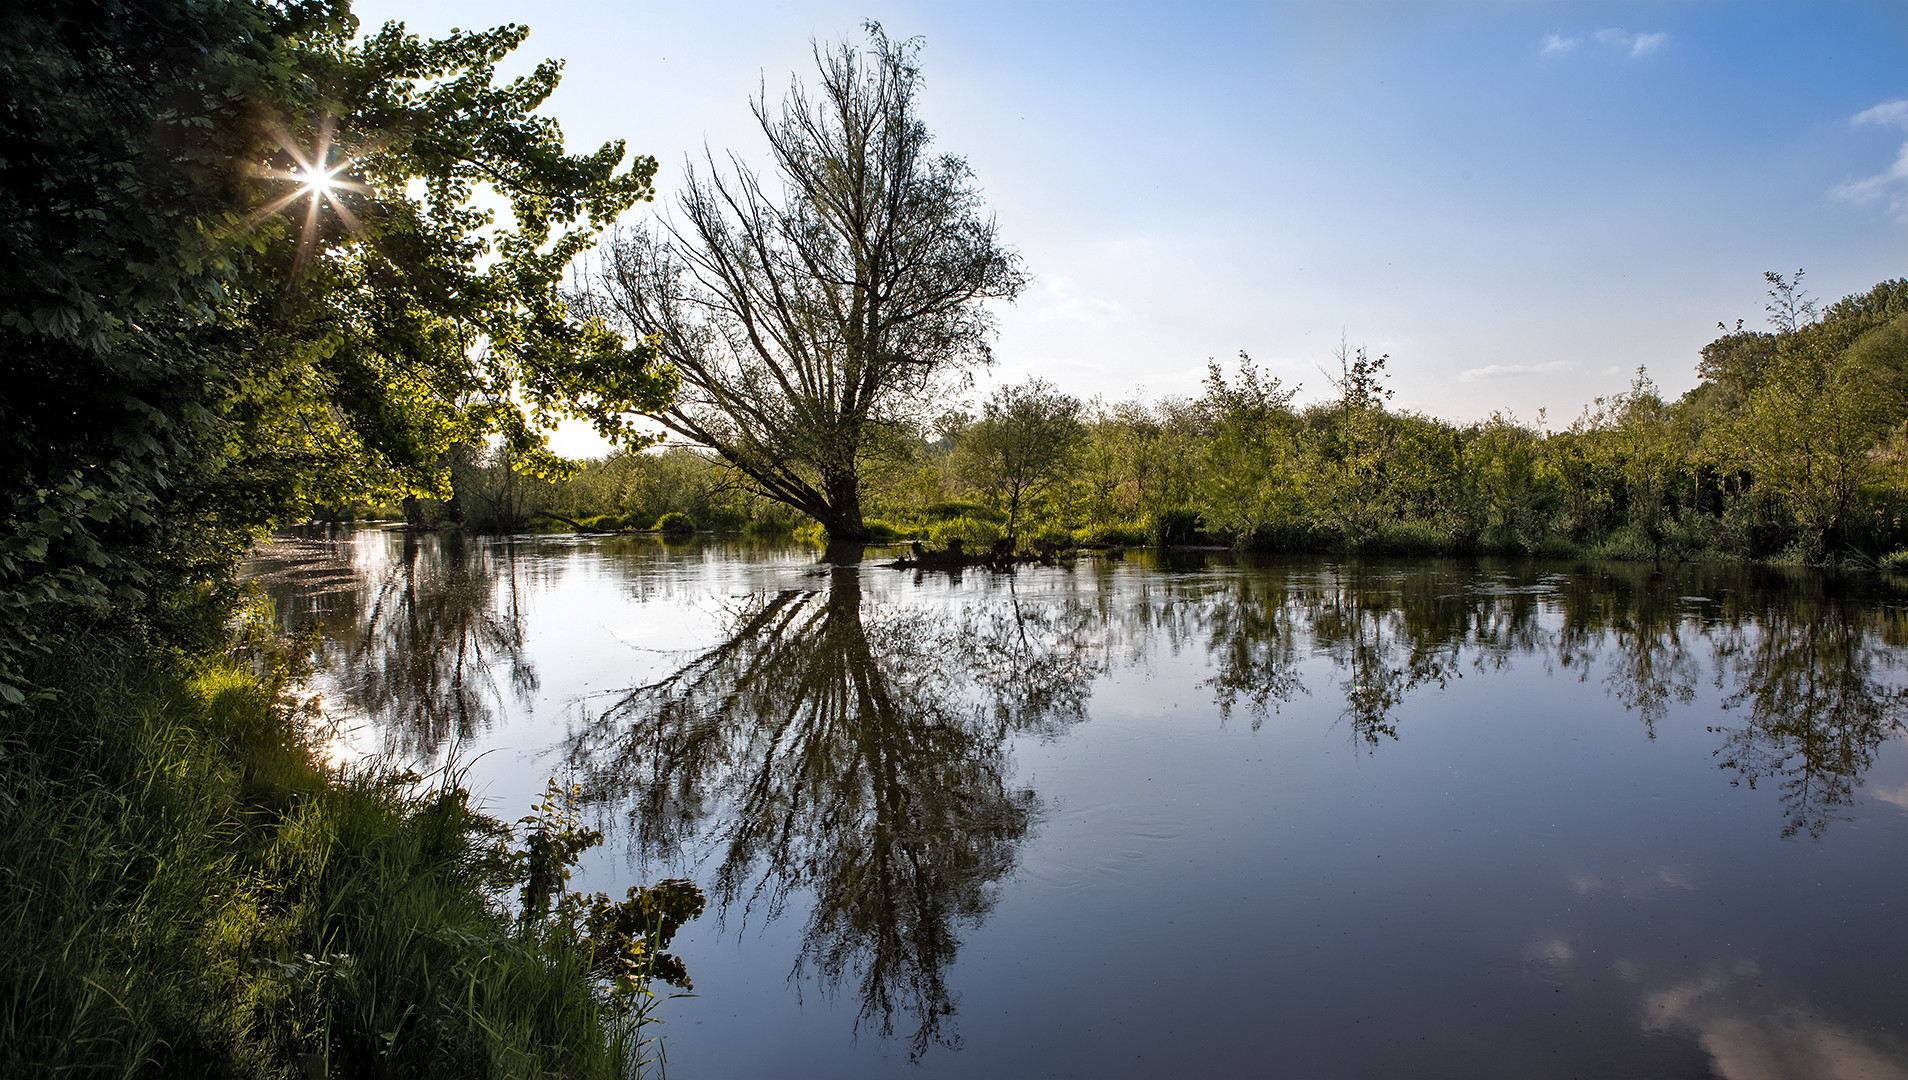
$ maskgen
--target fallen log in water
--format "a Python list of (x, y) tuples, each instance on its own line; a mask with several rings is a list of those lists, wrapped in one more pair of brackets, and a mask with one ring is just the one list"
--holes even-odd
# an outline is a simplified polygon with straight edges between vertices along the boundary
[(950, 539), (945, 549), (932, 549), (917, 541), (908, 543), (909, 556), (882, 565), (892, 568), (915, 569), (955, 569), (977, 566), (999, 568), (1028, 563), (1057, 565), (1064, 561), (1071, 561), (1072, 553), (1055, 550), (1032, 552), (1015, 552), (1009, 541), (998, 541), (987, 552), (967, 552), (961, 539)]

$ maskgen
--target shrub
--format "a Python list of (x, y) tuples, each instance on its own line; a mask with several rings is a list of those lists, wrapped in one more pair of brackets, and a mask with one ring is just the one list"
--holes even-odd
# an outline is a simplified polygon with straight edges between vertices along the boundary
[(942, 521), (963, 518), (970, 518), (982, 521), (997, 523), (1005, 519), (1003, 514), (983, 504), (968, 502), (951, 501), (931, 504), (921, 510), (922, 515), (931, 521)]
[(669, 535), (686, 535), (694, 533), (697, 527), (695, 519), (685, 513), (672, 511), (659, 517), (653, 526), (653, 530)]
[(983, 550), (989, 547), (1005, 533), (997, 523), (965, 517), (933, 522), (926, 530), (927, 541), (936, 546), (945, 547), (950, 539), (959, 538), (969, 550)]
[(1080, 543), (1097, 544), (1109, 544), (1117, 546), (1143, 546), (1149, 542), (1150, 536), (1146, 523), (1140, 520), (1125, 520), (1091, 525), (1075, 531), (1074, 536)]
[(1359, 552), (1374, 554), (1425, 555), (1443, 553), (1451, 548), (1450, 541), (1429, 522), (1407, 520), (1384, 522), (1358, 545)]
[(1200, 529), (1200, 516), (1198, 511), (1189, 507), (1158, 511), (1151, 517), (1149, 530), (1154, 543), (1163, 546), (1198, 544), (1205, 538)]

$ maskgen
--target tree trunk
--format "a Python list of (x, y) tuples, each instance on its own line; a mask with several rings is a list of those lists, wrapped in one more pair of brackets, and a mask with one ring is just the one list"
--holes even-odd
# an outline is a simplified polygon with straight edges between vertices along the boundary
[(859, 495), (858, 478), (852, 475), (825, 477), (823, 484), (828, 503), (826, 516), (817, 515), (831, 542), (864, 543), (871, 537), (863, 519)]

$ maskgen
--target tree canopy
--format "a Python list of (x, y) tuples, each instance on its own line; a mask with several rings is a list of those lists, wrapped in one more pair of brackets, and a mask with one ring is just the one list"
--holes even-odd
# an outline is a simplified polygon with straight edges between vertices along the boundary
[(1054, 487), (1064, 481), (1087, 436), (1078, 399), (1060, 393), (1044, 380), (1031, 379), (1023, 384), (1001, 388), (985, 403), (982, 416), (955, 433), (957, 471), (985, 495), (1006, 516), (1005, 539), (1011, 545), (1016, 540), (1027, 513), (1041, 505)]
[(0, 65), (10, 80), (0, 119), (0, 337), (8, 371), (0, 402), (0, 697), (19, 699), (12, 663), (64, 620), (147, 609), (173, 585), (216, 577), (262, 525), (326, 500), (437, 487), (448, 446), (497, 434), (534, 457), (539, 428), (582, 383), (609, 384), (642, 407), (661, 407), (669, 386), (644, 348), (629, 350), (604, 326), (574, 317), (556, 290), (567, 265), (624, 209), (650, 196), (655, 163), (612, 143), (582, 156), (566, 152), (556, 123), (535, 112), (558, 83), (559, 64), (499, 84), (495, 67), (528, 33), (519, 25), (422, 40), (394, 23), (362, 38), (344, 0), (273, 5), (259, 0), (79, 0), (0, 13)]
[(753, 106), (785, 189), (777, 195), (747, 168), (720, 169), (711, 156), (705, 176), (691, 170), (679, 207), (684, 221), (625, 233), (612, 246), (596, 302), (634, 338), (650, 340), (681, 382), (672, 405), (659, 409), (603, 394), (591, 400), (611, 432), (628, 411), (646, 413), (678, 436), (716, 451), (768, 496), (810, 514), (838, 540), (866, 539), (859, 489), (863, 467), (895, 432), (911, 432), (930, 419), (941, 396), (974, 364), (987, 362), (992, 322), (983, 301), (1012, 298), (1024, 283), (1016, 256), (1000, 245), (963, 158), (929, 153), (930, 135), (916, 113), (917, 42), (892, 42), (871, 22), (866, 53), (846, 43), (816, 53), (821, 91), (814, 95), (796, 81), (778, 114), (759, 98)]

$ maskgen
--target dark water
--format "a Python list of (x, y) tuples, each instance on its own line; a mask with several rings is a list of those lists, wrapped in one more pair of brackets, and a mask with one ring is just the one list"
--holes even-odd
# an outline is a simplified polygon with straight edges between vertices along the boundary
[(669, 548), (645, 539), (479, 541), (361, 532), (279, 545), (253, 562), (285, 621), (323, 625), (330, 672), (320, 685), (352, 751), (462, 760), (493, 814), (519, 818), (550, 776), (573, 778), (612, 834), (578, 884), (611, 892), (663, 876), (693, 875), (711, 894), (710, 912), (677, 939), (700, 996), (667, 1004), (672, 1076), (945, 1076), (1908, 1077), (1908, 605), (1890, 580), (1765, 570), (1458, 561), (1381, 562), (1144, 557), (958, 576), (817, 565), (812, 550), (711, 545)]

